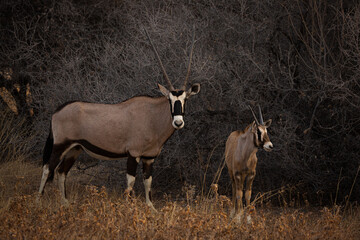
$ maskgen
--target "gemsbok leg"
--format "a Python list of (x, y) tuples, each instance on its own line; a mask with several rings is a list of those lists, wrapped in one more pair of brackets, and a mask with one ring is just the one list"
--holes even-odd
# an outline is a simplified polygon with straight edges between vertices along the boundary
[(235, 212), (235, 216), (237, 216), (240, 212), (242, 215), (243, 205), (242, 201), (243, 195), (243, 189), (244, 183), (246, 176), (246, 174), (238, 172), (236, 172), (235, 175), (235, 179), (236, 197)]
[(47, 154), (44, 154), (43, 159), (44, 162), (43, 169), (42, 177), (39, 190), (39, 197), (43, 194), (45, 186), (47, 182), (52, 180), (54, 176), (54, 171), (57, 166), (60, 162), (60, 159), (65, 147), (61, 146), (51, 145), (51, 151), (47, 152)]
[(247, 176), (246, 183), (245, 198), (246, 202), (246, 206), (249, 207), (250, 205), (251, 196), (252, 190), (252, 184), (254, 180), (256, 174), (254, 173), (256, 172), (253, 172), (251, 173)]
[(65, 184), (67, 175), (69, 171), (73, 165), (79, 155), (81, 154), (82, 150), (80, 146), (77, 146), (69, 150), (63, 158), (63, 159), (57, 167), (58, 179), (58, 183), (62, 198), (62, 202), (65, 204), (69, 204), (66, 196), (66, 186)]
[(232, 205), (233, 207), (231, 211), (230, 216), (232, 219), (235, 215), (235, 211), (236, 199), (236, 187), (235, 180), (231, 172), (229, 170), (230, 179), (231, 177), (232, 191)]
[(153, 210), (156, 211), (151, 201), (151, 190), (152, 176), (154, 159), (143, 159), (143, 175), (145, 191), (146, 204)]
[(136, 177), (137, 167), (140, 160), (140, 157), (136, 158), (129, 156), (127, 160), (127, 172), (126, 177), (127, 175), (127, 187), (126, 192), (131, 196), (135, 196), (133, 187), (134, 187)]

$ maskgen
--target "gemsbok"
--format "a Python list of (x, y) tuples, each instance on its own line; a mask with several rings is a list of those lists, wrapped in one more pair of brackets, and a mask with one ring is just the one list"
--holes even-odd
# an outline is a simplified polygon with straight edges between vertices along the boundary
[(252, 189), (252, 185), (256, 172), (257, 157), (256, 154), (259, 148), (262, 148), (267, 151), (271, 151), (273, 149), (273, 145), (270, 140), (266, 129), (271, 125), (272, 120), (270, 119), (264, 122), (260, 106), (259, 107), (259, 111), (260, 123), (250, 105), (249, 107), (255, 119), (252, 123), (247, 126), (244, 131), (240, 131), (240, 130), (232, 132), (228, 138), (226, 143), (225, 154), (225, 159), (231, 180), (232, 184), (232, 201), (233, 207), (230, 215), (232, 218), (236, 216), (241, 217), (243, 210), (243, 202), (242, 204), (244, 182), (246, 181), (245, 195), (246, 205), (250, 206), (251, 193)]
[(172, 135), (176, 129), (184, 128), (184, 112), (186, 100), (200, 91), (200, 84), (194, 84), (186, 91), (186, 87), (189, 77), (194, 45), (195, 31), (193, 33), (190, 53), (186, 76), (183, 85), (180, 89), (175, 89), (171, 83), (159, 55), (146, 30), (145, 31), (164, 75), (170, 89), (158, 84), (159, 89), (163, 96), (159, 97), (137, 96), (117, 104), (109, 104), (91, 103), (75, 101), (60, 106), (51, 117), (51, 125), (50, 132), (45, 145), (43, 156), (43, 166), (42, 177), (39, 190), (39, 198), (43, 193), (46, 182), (53, 179), (55, 170), (57, 174), (62, 203), (67, 204), (65, 185), (66, 176), (77, 158), (82, 151), (93, 157), (104, 160), (114, 160), (127, 157), (127, 191), (132, 193), (135, 181), (137, 166), (142, 159), (146, 203), (151, 209), (155, 210), (151, 200), (151, 192), (152, 174), (154, 159), (159, 155), (164, 144)]

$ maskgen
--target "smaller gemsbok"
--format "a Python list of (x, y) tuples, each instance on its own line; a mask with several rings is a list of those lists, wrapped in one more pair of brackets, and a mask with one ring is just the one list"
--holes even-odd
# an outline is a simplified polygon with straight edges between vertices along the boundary
[(235, 131), (231, 133), (226, 142), (225, 157), (226, 164), (228, 169), (232, 184), (232, 200), (233, 208), (230, 215), (232, 217), (238, 216), (239, 213), (243, 211), (243, 205), (242, 201), (243, 193), (243, 186), (246, 179), (246, 184), (245, 195), (246, 205), (249, 206), (250, 204), (252, 185), (256, 172), (257, 157), (256, 154), (259, 148), (263, 148), (267, 151), (271, 151), (273, 149), (273, 145), (270, 140), (266, 129), (271, 125), (272, 120), (270, 119), (265, 122), (264, 123), (260, 105), (259, 108), (260, 123), (252, 109), (249, 105), (249, 107), (255, 119), (251, 124), (246, 127), (244, 131)]
[(113, 160), (127, 157), (127, 191), (132, 193), (138, 164), (142, 159), (146, 202), (150, 208), (154, 209), (151, 199), (151, 190), (152, 174), (154, 159), (159, 155), (164, 144), (171, 137), (175, 130), (183, 128), (184, 124), (185, 101), (200, 91), (200, 84), (194, 84), (186, 91), (189, 76), (194, 44), (194, 32), (192, 38), (192, 42), (187, 72), (183, 86), (179, 89), (175, 89), (171, 83), (159, 56), (147, 32), (145, 31), (161, 67), (164, 76), (168, 83), (170, 90), (158, 84), (160, 92), (165, 96), (157, 97), (138, 96), (117, 104), (104, 104), (80, 102), (73, 102), (65, 104), (58, 108), (51, 118), (51, 129), (44, 149), (43, 162), (43, 172), (39, 192), (40, 197), (48, 180), (53, 180), (55, 170), (58, 174), (58, 181), (63, 203), (67, 203), (65, 187), (66, 176), (79, 154), (83, 151), (96, 158), (106, 160)]

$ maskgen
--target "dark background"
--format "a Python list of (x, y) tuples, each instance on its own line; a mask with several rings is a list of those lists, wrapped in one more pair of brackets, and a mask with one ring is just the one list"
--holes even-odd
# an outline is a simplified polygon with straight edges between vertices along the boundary
[[(34, 140), (26, 145), (33, 155), (32, 160), (40, 165), (41, 152), (48, 132), (51, 114), (59, 104), (72, 100), (81, 100), (93, 102), (116, 103), (137, 95), (161, 96), (155, 83), (166, 85), (161, 70), (143, 29), (147, 29), (159, 52), (168, 74), (175, 87), (179, 87), (185, 77), (193, 26), (196, 30), (196, 40), (190, 78), (190, 83), (201, 83), (201, 92), (187, 103), (185, 128), (175, 133), (166, 144), (160, 156), (156, 159), (153, 186), (156, 192), (174, 193), (185, 184), (196, 187), (197, 192), (206, 192), (222, 165), (226, 138), (232, 131), (246, 127), (253, 119), (247, 105), (260, 103), (265, 120), (270, 118), (274, 121), (268, 132), (275, 148), (271, 153), (258, 152), (257, 174), (254, 183), (254, 194), (285, 188), (316, 204), (340, 202), (353, 201), (360, 201), (360, 186), (357, 172), (359, 167), (360, 127), (360, 5), (355, 1), (282, 0), (278, 1), (246, 0), (152, 1), (119, 0), (97, 1), (93, 0), (81, 1), (2, 0), (0, 4), (0, 88), (6, 88), (16, 100), (19, 118), (25, 117), (27, 127)], [(230, 195), (230, 185), (226, 167), (219, 178), (219, 193)], [(80, 161), (87, 166), (107, 163), (90, 160), (83, 156)], [(0, 110), (4, 113), (8, 108), (5, 101), (0, 99)], [(26, 100), (26, 90), (30, 88), (32, 102)]]

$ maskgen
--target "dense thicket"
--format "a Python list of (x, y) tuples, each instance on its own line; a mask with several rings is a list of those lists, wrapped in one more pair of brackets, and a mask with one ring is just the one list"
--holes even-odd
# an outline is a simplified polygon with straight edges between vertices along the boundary
[[(296, 186), (296, 191), (309, 193), (308, 199), (318, 201), (319, 196), (328, 201), (343, 200), (350, 194), (353, 185), (351, 200), (360, 200), (360, 180), (354, 181), (359, 166), (360, 118), (360, 66), (360, 5), (355, 1), (318, 1), (314, 0), (250, 1), (164, 1), (160, 0), (144, 1), (125, 0), (99, 1), (70, 1), (13, 0), (0, 2), (0, 56), (1, 86), (13, 92), (21, 113), (25, 114), (29, 111), (24, 96), (26, 87), (29, 83), (33, 100), (31, 105), (35, 113), (31, 118), (33, 129), (38, 133), (32, 149), (40, 156), (48, 129), (50, 115), (61, 103), (72, 100), (115, 103), (136, 95), (160, 96), (155, 83), (165, 84), (161, 71), (143, 29), (147, 29), (157, 47), (168, 74), (175, 85), (181, 84), (185, 75), (193, 25), (196, 30), (196, 40), (190, 81), (201, 83), (201, 93), (188, 102), (185, 129), (176, 132), (167, 143), (155, 166), (154, 188), (166, 192), (176, 189), (185, 181), (199, 189), (208, 187), (222, 163), (225, 141), (230, 132), (244, 127), (253, 120), (246, 104), (260, 104), (266, 119), (274, 119), (269, 134), (275, 148), (272, 153), (258, 152), (259, 160), (254, 188), (255, 192), (264, 192), (286, 186)], [(219, 180), (221, 193), (230, 191), (227, 172), (225, 168)], [(4, 76), (11, 68), (11, 79)]]

